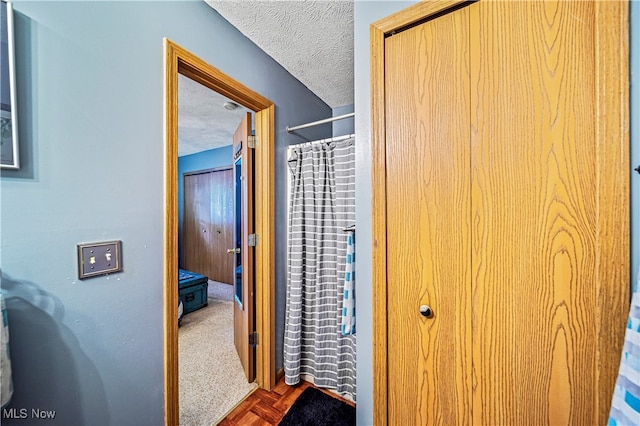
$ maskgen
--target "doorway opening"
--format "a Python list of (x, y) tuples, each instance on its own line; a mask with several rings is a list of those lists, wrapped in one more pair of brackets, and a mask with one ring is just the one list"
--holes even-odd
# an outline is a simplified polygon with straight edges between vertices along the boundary
[(233, 79), (178, 45), (164, 38), (164, 78), (165, 145), (164, 164), (165, 193), (164, 200), (165, 215), (164, 226), (164, 333), (165, 397), (165, 425), (179, 425), (178, 344), (178, 199), (177, 193), (178, 169), (178, 73), (185, 76), (255, 112), (255, 177), (254, 224), (257, 243), (255, 247), (255, 295), (255, 330), (258, 339), (255, 356), (255, 382), (262, 388), (269, 390), (275, 386), (274, 327), (274, 294), (275, 274), (270, 265), (274, 263), (274, 173), (273, 167), (274, 123), (274, 106), (272, 102)]

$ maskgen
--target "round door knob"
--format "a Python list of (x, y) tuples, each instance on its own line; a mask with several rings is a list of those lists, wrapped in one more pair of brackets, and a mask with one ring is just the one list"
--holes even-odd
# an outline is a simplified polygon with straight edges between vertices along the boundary
[(424, 316), (428, 318), (434, 317), (433, 316), (433, 310), (427, 305), (421, 305), (420, 308), (420, 313)]

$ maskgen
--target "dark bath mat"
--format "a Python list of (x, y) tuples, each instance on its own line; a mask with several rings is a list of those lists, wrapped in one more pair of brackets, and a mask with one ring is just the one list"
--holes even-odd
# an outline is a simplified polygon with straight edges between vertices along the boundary
[(282, 426), (354, 426), (356, 423), (356, 412), (355, 408), (314, 388), (310, 387), (305, 389), (285, 415), (279, 425)]

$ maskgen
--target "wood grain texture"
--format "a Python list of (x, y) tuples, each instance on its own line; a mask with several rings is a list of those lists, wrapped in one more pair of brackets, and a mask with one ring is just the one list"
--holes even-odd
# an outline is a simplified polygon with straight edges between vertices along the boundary
[[(620, 244), (604, 258), (602, 251), (615, 235), (598, 235), (602, 226), (610, 222), (609, 215), (628, 210), (627, 192), (621, 192), (608, 201), (599, 196), (602, 182), (617, 180), (616, 174), (602, 175), (595, 123), (608, 118), (598, 115), (596, 76), (595, 2), (526, 2), (481, 2), (470, 9), (476, 14), (472, 19), (472, 126), (473, 282), (473, 374), (476, 379), (473, 405), (474, 421), (483, 424), (595, 424), (605, 418), (608, 407), (598, 403), (600, 363), (610, 364), (621, 355), (599, 346), (601, 333), (617, 333), (613, 327), (599, 328), (601, 285), (612, 286), (624, 294), (625, 283), (615, 277), (627, 274), (626, 261), (629, 253)], [(611, 326), (624, 318), (619, 307), (608, 312)], [(617, 183), (605, 184), (610, 189), (621, 189)]]
[[(628, 280), (630, 243), (629, 210), (629, 85), (629, 11), (629, 3), (624, 0), (595, 3), (596, 83), (597, 114), (596, 127), (597, 159), (599, 171), (598, 188), (598, 271), (599, 275), (598, 304), (598, 375), (597, 424), (606, 424), (620, 359), (615, 355), (622, 352), (626, 316), (629, 308), (629, 291)], [(633, 270), (632, 280), (636, 278)]]
[[(177, 161), (177, 147), (178, 141), (177, 74), (181, 73), (194, 79), (207, 87), (256, 112), (262, 123), (255, 131), (260, 139), (258, 152), (263, 152), (256, 166), (256, 181), (265, 182), (260, 204), (256, 206), (259, 223), (263, 225), (262, 233), (263, 255), (256, 260), (255, 268), (264, 279), (256, 282), (262, 287), (260, 294), (265, 299), (258, 299), (256, 313), (260, 320), (260, 326), (257, 331), (261, 333), (262, 338), (259, 350), (263, 355), (263, 361), (256, 366), (258, 384), (269, 388), (275, 385), (275, 370), (274, 335), (275, 277), (272, 266), (274, 262), (275, 213), (273, 202), (274, 187), (273, 168), (273, 154), (275, 141), (274, 124), (274, 103), (228, 76), (172, 41), (164, 38), (164, 99), (165, 131), (165, 209), (166, 215), (164, 225), (164, 321), (165, 421), (167, 425), (177, 425), (179, 420), (178, 401), (178, 346), (177, 313), (178, 279), (176, 272), (178, 268)], [(267, 310), (262, 311), (260, 306), (269, 306)]]
[(478, 43), (473, 49), (472, 71), (474, 106), (472, 112), (473, 132), (473, 234), (474, 337), (474, 376), (480, 379), (474, 394), (474, 416), (481, 424), (593, 424), (595, 419), (593, 392), (596, 386), (596, 255), (596, 180), (594, 126), (594, 88), (593, 3), (548, 2), (480, 2), (471, 38)]
[[(398, 425), (471, 424), (471, 328), (470, 189), (469, 11), (461, 9), (385, 39), (386, 182), (387, 254), (388, 363), (388, 409), (389, 423)], [(423, 304), (431, 307), (436, 314), (430, 319), (422, 316), (418, 308)]]
[[(472, 307), (473, 417), (467, 424), (606, 424), (618, 365), (628, 307), (629, 253), (628, 7), (625, 2), (532, 1), (528, 2), (482, 2), (470, 6), (469, 40), (471, 175), (471, 202), (470, 231)], [(399, 231), (391, 226), (390, 209), (412, 197), (404, 181), (391, 182), (388, 166), (410, 164), (383, 134), (385, 122), (396, 121), (389, 117), (391, 107), (383, 104), (385, 89), (381, 42), (385, 32), (390, 33), (395, 29), (378, 22), (371, 29), (374, 281), (374, 376), (374, 399), (374, 423), (413, 422), (394, 413), (391, 388), (403, 386), (415, 368), (416, 335), (392, 336), (411, 321), (396, 318), (403, 306), (393, 306), (391, 240)], [(435, 390), (426, 387), (406, 394), (405, 411), (420, 411), (420, 403)], [(408, 354), (399, 354), (404, 369), (385, 357), (385, 350), (396, 351), (403, 342)], [(414, 272), (420, 261), (406, 256), (393, 259)], [(408, 248), (416, 253), (430, 253), (429, 238)], [(407, 106), (398, 113), (398, 120), (414, 120), (415, 111)], [(430, 355), (444, 339), (437, 336), (424, 352)], [(406, 95), (420, 97), (423, 88), (418, 85)], [(402, 21), (420, 22), (425, 16), (403, 17)], [(433, 215), (422, 215), (418, 224), (429, 223)], [(387, 74), (387, 84), (405, 85)], [(415, 60), (420, 55), (409, 51), (407, 61)], [(413, 281), (400, 291), (412, 291)], [(426, 176), (434, 165), (427, 161)], [(436, 57), (436, 47), (426, 51)], [(427, 378), (436, 368), (423, 373)], [(391, 189), (385, 195), (379, 187)], [(404, 226), (416, 229), (408, 220)]]

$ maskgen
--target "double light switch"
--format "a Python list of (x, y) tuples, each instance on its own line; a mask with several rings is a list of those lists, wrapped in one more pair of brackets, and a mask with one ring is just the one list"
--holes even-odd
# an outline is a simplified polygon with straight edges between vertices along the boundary
[(82, 244), (78, 244), (78, 271), (80, 279), (121, 271), (122, 269), (122, 241), (110, 241), (108, 242)]

